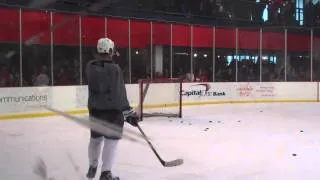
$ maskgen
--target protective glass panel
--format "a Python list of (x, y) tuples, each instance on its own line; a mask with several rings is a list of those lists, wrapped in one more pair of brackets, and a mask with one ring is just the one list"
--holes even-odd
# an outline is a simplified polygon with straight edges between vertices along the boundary
[(20, 86), (20, 60), (19, 29), (19, 10), (0, 7), (0, 17), (6, 17), (1, 19), (0, 24), (0, 82), (0, 87), (11, 87)]
[(309, 29), (295, 28), (289, 28), (287, 34), (287, 45), (288, 49), (287, 64), (286, 69), (287, 67), (287, 80), (290, 81), (310, 81), (311, 79), (311, 55), (310, 57), (311, 49), (311, 30)]
[(262, 77), (262, 81), (268, 82), (273, 81), (285, 81), (285, 65), (286, 67), (285, 60), (285, 32), (283, 28), (263, 28), (262, 39), (262, 56), (260, 60), (262, 61), (262, 67), (261, 71)]
[(260, 55), (260, 29), (258, 28), (239, 28), (238, 33), (238, 45), (239, 49), (238, 54), (238, 81), (241, 82), (253, 82), (260, 81), (260, 63), (259, 59), (261, 58)]
[(54, 85), (80, 85), (80, 62), (80, 16), (78, 15), (58, 13), (53, 13), (52, 19), (53, 25), (53, 56), (54, 72), (53, 70), (54, 78)]
[(50, 13), (43, 11), (32, 11), (22, 10), (21, 22), (22, 22), (22, 58), (22, 71), (24, 83), (24, 86), (47, 86), (52, 85), (51, 56), (51, 50), (50, 45), (51, 39), (50, 32)]

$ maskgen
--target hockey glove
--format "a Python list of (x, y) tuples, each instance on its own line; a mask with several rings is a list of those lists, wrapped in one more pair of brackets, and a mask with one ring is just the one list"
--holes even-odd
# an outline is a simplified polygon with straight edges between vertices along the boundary
[(131, 109), (123, 111), (124, 118), (126, 122), (127, 121), (130, 124), (135, 127), (137, 127), (139, 121), (139, 117), (137, 113), (130, 108)]

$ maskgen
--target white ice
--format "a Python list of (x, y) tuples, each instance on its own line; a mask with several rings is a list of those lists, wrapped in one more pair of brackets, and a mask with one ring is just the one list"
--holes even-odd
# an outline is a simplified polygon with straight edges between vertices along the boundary
[[(314, 103), (278, 103), (276, 104), (227, 104), (187, 107), (183, 108), (184, 119), (153, 118), (144, 120), (141, 125), (161, 155), (166, 160), (172, 160), (178, 158), (183, 158), (185, 162), (182, 166), (170, 168), (162, 167), (148, 146), (135, 143), (123, 139), (118, 148), (117, 159), (113, 170), (115, 175), (120, 176), (122, 180), (258, 180), (320, 180), (320, 104)], [(40, 156), (46, 164), (48, 175), (56, 180), (77, 180), (84, 179), (88, 167), (87, 152), (87, 146), (89, 139), (89, 131), (78, 125), (61, 117), (0, 121), (0, 180), (18, 180), (22, 179), (35, 180), (42, 179), (33, 173), (33, 169)], [(125, 128), (135, 129), (127, 124)], [(99, 171), (96, 178), (98, 180)]]

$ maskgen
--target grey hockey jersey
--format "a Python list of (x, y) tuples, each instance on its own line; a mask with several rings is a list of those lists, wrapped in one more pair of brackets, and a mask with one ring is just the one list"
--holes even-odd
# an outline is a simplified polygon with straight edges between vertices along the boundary
[(125, 85), (123, 78), (122, 72), (119, 66), (111, 61), (101, 60), (93, 60), (88, 62), (86, 69), (88, 84), (88, 94), (89, 92), (88, 107), (89, 109), (106, 110), (118, 110), (122, 111), (128, 109), (130, 106), (127, 97)]

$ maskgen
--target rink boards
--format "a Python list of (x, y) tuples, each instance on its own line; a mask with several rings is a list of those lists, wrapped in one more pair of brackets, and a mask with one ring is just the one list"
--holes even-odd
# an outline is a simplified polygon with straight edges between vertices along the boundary
[[(319, 102), (319, 82), (247, 82), (245, 83), (184, 83), (182, 90), (182, 101), (184, 105), (197, 105), (221, 103), (252, 103), (275, 102)], [(87, 90), (87, 86), (56, 86), (54, 87), (34, 87), (0, 88), (0, 120), (9, 119), (47, 116), (53, 114), (40, 107), (44, 105), (53, 107), (73, 114), (86, 113), (87, 98), (88, 94)], [(152, 84), (149, 89), (145, 101), (145, 108), (156, 108), (177, 106), (179, 101), (179, 84), (169, 83), (167, 84)], [(139, 89), (138, 84), (126, 84), (128, 97), (131, 105), (136, 106), (139, 100)]]

